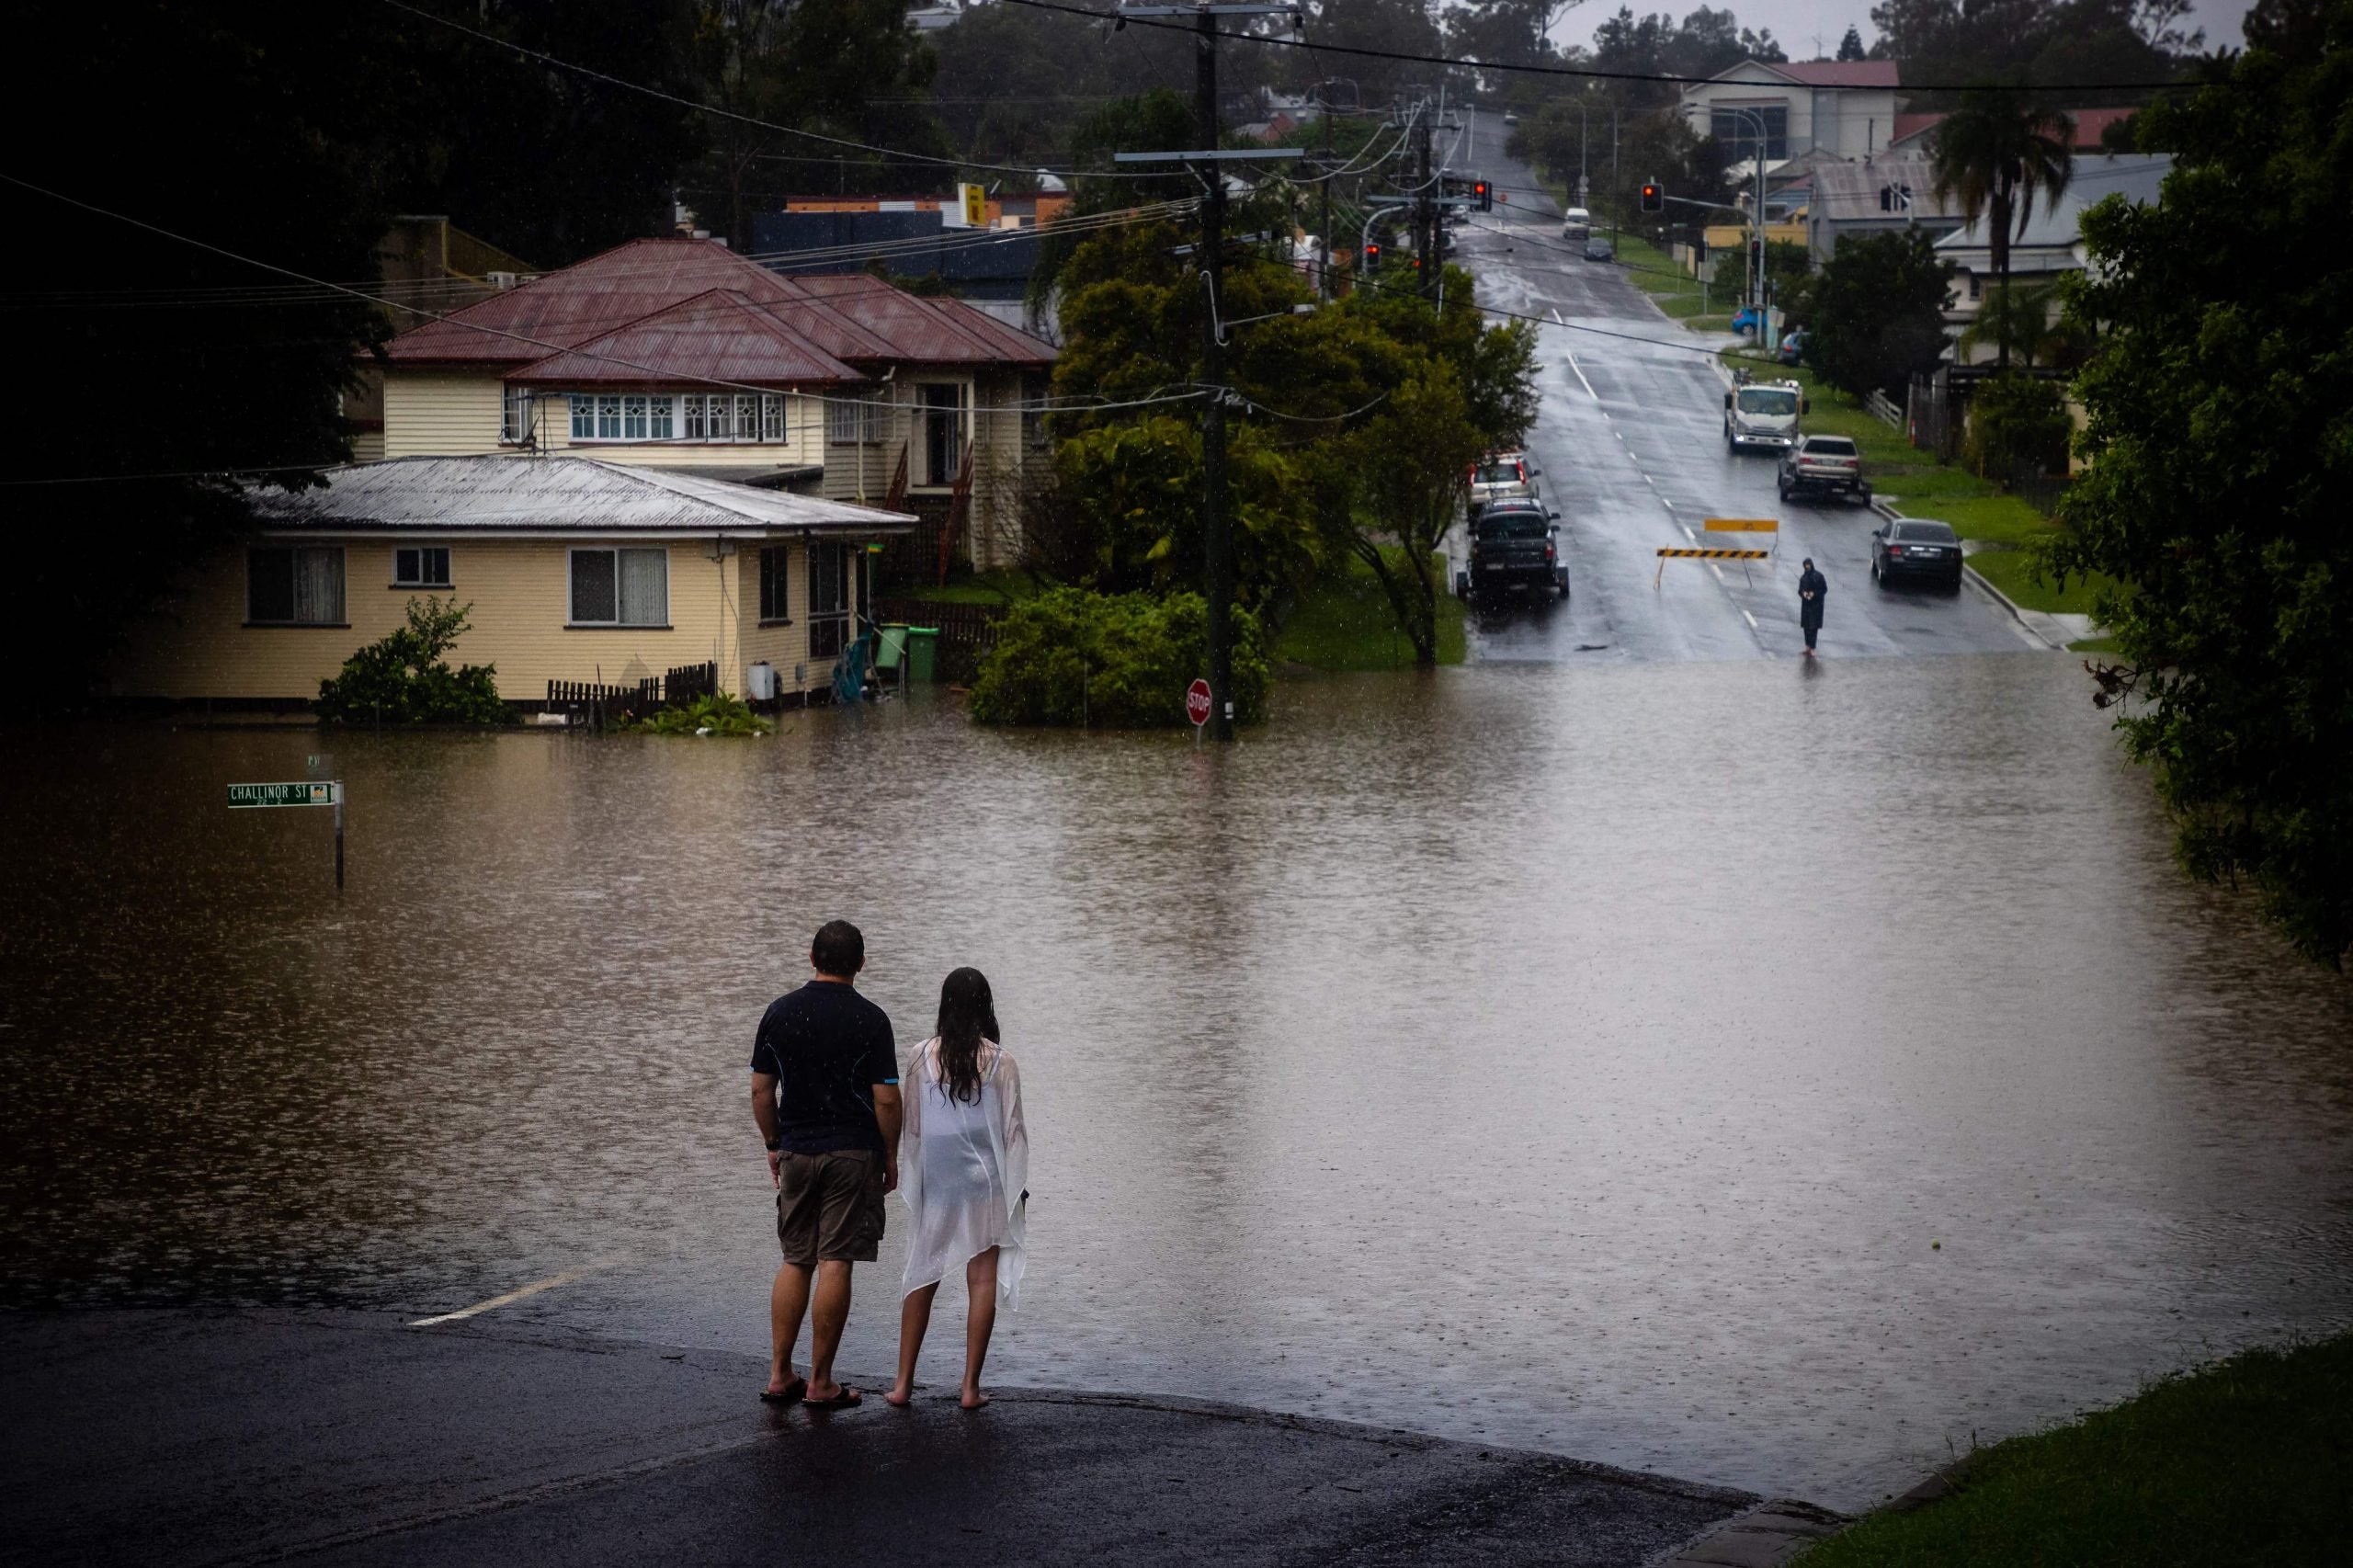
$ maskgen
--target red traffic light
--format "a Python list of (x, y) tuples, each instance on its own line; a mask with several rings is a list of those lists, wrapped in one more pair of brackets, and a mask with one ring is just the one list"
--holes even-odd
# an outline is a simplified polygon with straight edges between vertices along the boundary
[(1366, 244), (1363, 248), (1363, 263), (1366, 269), (1370, 270), (1378, 267), (1381, 256), (1381, 246), (1376, 244)]
[(1642, 186), (1640, 193), (1640, 208), (1645, 211), (1663, 211), (1664, 195), (1662, 188), (1654, 183), (1647, 183)]
[(1477, 210), (1492, 210), (1494, 199), (1494, 190), (1489, 182), (1483, 179), (1473, 182), (1472, 193)]

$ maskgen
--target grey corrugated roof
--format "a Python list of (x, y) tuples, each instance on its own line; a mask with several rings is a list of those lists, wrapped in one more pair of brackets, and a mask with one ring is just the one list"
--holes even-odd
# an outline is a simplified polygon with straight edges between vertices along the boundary
[[(2023, 234), (2013, 235), (2013, 251), (2073, 247), (2079, 236), (2079, 219), (2084, 209), (2113, 194), (2121, 194), (2130, 204), (2154, 204), (2160, 199), (2162, 183), (2173, 165), (2170, 154), (2120, 154), (2116, 155), (2079, 155), (2073, 158), (2070, 184), (2055, 205), (2038, 198)], [(1990, 214), (1938, 241), (1937, 248), (1946, 253), (1990, 251)]]
[(915, 519), (908, 515), (714, 480), (580, 458), (491, 455), (406, 458), (330, 469), (327, 488), (293, 493), (260, 487), (252, 492), (253, 506), (268, 527), (322, 529), (414, 529), (438, 532), (676, 533), (693, 534), (820, 531), (870, 536), (910, 531)]
[[(1881, 154), (1869, 163), (1841, 163), (1824, 165), (1813, 171), (1813, 216), (1827, 221), (1942, 221), (1960, 217), (1956, 199), (1938, 200), (1931, 161), (1920, 153)], [(1881, 205), (1881, 190), (1889, 186), (1910, 187), (1911, 200), (1908, 210), (1889, 210)]]

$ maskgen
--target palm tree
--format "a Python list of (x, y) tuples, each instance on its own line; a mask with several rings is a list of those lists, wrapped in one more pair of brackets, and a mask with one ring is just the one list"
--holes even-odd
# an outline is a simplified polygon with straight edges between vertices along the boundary
[[(1957, 198), (1968, 223), (1988, 216), (1991, 256), (1998, 282), (2006, 295), (2013, 230), (2022, 237), (2038, 191), (2049, 210), (2070, 182), (2073, 122), (2065, 114), (2029, 104), (2010, 88), (1974, 93), (1967, 106), (1947, 117), (1936, 129), (1931, 153), (1933, 188), (1939, 200)], [(2007, 331), (2001, 330), (1997, 341), (1997, 366), (2006, 369), (2010, 359)]]
[(1955, 345), (1963, 359), (1985, 343), (2007, 344), (2031, 370), (2039, 361), (2066, 369), (2081, 358), (2086, 346), (2074, 320), (2053, 309), (2058, 301), (2058, 286), (2049, 281), (2014, 283), (1986, 290), (1975, 321), (1959, 335)]

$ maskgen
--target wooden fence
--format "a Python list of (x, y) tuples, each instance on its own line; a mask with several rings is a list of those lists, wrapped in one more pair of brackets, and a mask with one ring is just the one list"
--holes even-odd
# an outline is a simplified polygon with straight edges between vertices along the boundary
[(995, 645), (998, 626), (1006, 611), (993, 606), (939, 602), (897, 597), (877, 597), (869, 610), (873, 621), (938, 628), (939, 635), (934, 669), (937, 680), (961, 684), (974, 678), (981, 657)]
[(544, 710), (566, 713), (573, 724), (602, 730), (631, 719), (642, 719), (665, 708), (686, 706), (718, 690), (718, 667), (714, 661), (672, 668), (662, 677), (646, 676), (632, 686), (550, 680)]
[(1901, 431), (1904, 428), (1905, 421), (1904, 412), (1880, 390), (1873, 389), (1865, 395), (1864, 403), (1865, 409), (1892, 428)]

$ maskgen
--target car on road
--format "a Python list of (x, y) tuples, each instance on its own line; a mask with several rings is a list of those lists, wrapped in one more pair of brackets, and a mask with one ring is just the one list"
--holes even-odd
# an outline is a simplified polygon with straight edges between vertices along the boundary
[(1888, 522), (1872, 533), (1871, 574), (1882, 589), (1893, 586), (1897, 580), (1933, 580), (1955, 594), (1961, 586), (1964, 556), (1956, 531), (1946, 522), (1907, 517)]
[(1512, 111), (1506, 111), (1503, 116), (1503, 124), (1508, 128), (1517, 128), (1520, 122), (1518, 115)]
[(1761, 382), (1743, 381), (1723, 393), (1723, 432), (1728, 450), (1737, 453), (1749, 446), (1786, 450), (1799, 440), (1798, 420), (1809, 408), (1802, 388), (1793, 381)]
[(1783, 455), (1779, 471), (1779, 497), (1785, 502), (1801, 495), (1838, 494), (1868, 505), (1871, 488), (1862, 473), (1860, 453), (1855, 442), (1849, 437), (1831, 436), (1803, 436)]
[(1539, 494), (1539, 470), (1527, 453), (1516, 450), (1500, 450), (1488, 453), (1471, 470), (1467, 506), (1469, 515), (1474, 519), (1485, 506), (1501, 501), (1535, 500)]
[(1503, 588), (1517, 587), (1552, 591), (1563, 600), (1571, 595), (1568, 570), (1559, 558), (1557, 524), (1560, 515), (1532, 498), (1498, 501), (1483, 508), (1470, 524), (1467, 568), (1457, 574), (1457, 595), (1466, 599), (1484, 597)]
[(1584, 247), (1583, 256), (1585, 260), (1607, 262), (1614, 260), (1614, 248), (1610, 241), (1605, 236), (1595, 235), (1589, 238)]
[(1583, 243), (1591, 236), (1591, 218), (1588, 210), (1581, 207), (1573, 207), (1565, 210), (1561, 237), (1563, 242)]

